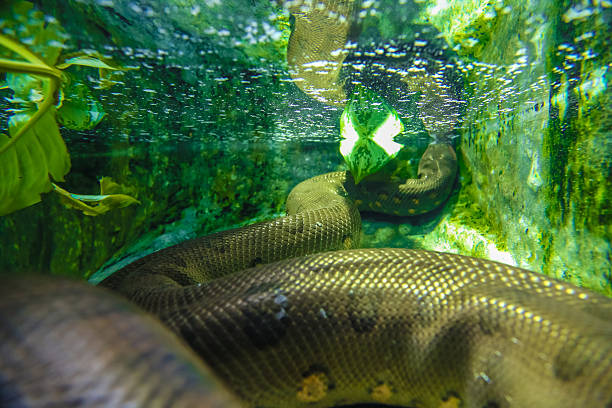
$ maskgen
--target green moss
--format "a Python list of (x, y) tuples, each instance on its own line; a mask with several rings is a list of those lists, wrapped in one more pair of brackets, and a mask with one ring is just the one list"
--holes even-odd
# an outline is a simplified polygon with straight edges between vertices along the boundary
[[(611, 59), (609, 25), (610, 10), (595, 5), (588, 16), (576, 18), (569, 10), (576, 4), (569, 1), (560, 2), (509, 1), (502, 4), (484, 1), (432, 1), (426, 2), (421, 16), (423, 21), (433, 23), (464, 59), (459, 68), (466, 76), (470, 91), (466, 119), (471, 128), (462, 135), (461, 149), (465, 167), (460, 169), (464, 180), (456, 208), (448, 220), (449, 226), (482, 233), (484, 244), (488, 239), (498, 248), (511, 254), (521, 266), (610, 294), (610, 243), (611, 140), (608, 136), (612, 101), (607, 85), (610, 74), (607, 64)], [(465, 242), (456, 244), (463, 251), (477, 255), (483, 253), (483, 245)]]
[[(547, 62), (555, 84), (554, 88), (556, 105), (551, 111), (551, 121), (544, 144), (544, 150), (551, 158), (549, 165), (553, 181), (546, 190), (551, 204), (546, 214), (557, 224), (572, 223), (610, 241), (611, 236), (612, 212), (611, 196), (612, 186), (612, 161), (608, 154), (612, 147), (612, 141), (606, 135), (609, 131), (609, 119), (612, 114), (612, 94), (607, 87), (606, 78), (610, 76), (608, 67), (600, 65), (612, 59), (612, 54), (609, 49), (609, 31), (600, 17), (581, 22), (564, 22), (561, 17), (555, 39), (556, 49)], [(583, 58), (568, 64), (578, 52), (570, 48), (575, 38), (584, 38), (580, 46), (598, 58)]]
[(460, 55), (478, 58), (482, 57), (484, 49), (491, 40), (493, 34), (497, 31), (502, 20), (501, 15), (506, 14), (503, 10), (494, 8), (491, 1), (485, 0), (455, 1), (451, 0), (442, 2), (436, 1), (429, 1), (421, 13), (420, 20), (425, 23), (431, 23), (443, 34), (447, 41)]
[(257, 61), (275, 62), (285, 67), (287, 46), (290, 34), (290, 19), (288, 13), (283, 13), (281, 8), (271, 12), (271, 19), (272, 27), (278, 31), (273, 38), (270, 38), (266, 41), (258, 41), (251, 43), (241, 45), (246, 55)]

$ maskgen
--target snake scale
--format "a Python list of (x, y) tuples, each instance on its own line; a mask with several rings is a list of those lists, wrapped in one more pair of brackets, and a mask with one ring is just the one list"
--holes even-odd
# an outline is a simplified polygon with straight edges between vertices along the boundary
[[(0, 285), (0, 406), (15, 407), (324, 407), (368, 403), (413, 407), (466, 407), (489, 408), (516, 407), (612, 407), (612, 299), (526, 270), (476, 258), (427, 251), (403, 249), (359, 249), (360, 210), (419, 215), (438, 206), (447, 198), (456, 177), (457, 161), (453, 147), (441, 142), (428, 146), (419, 163), (418, 178), (396, 183), (361, 182), (356, 186), (348, 172), (334, 172), (300, 182), (289, 194), (285, 217), (187, 241), (144, 257), (110, 276), (97, 288), (80, 283), (48, 278), (5, 278)], [(310, 75), (300, 70), (313, 61), (303, 49), (295, 50), (301, 27), (338, 27), (320, 23), (320, 7), (310, 14), (300, 5), (288, 56), (296, 68), (294, 75)], [(345, 97), (338, 70), (328, 70), (329, 77), (319, 74), (320, 83), (305, 81), (301, 87), (310, 97), (341, 105)], [(426, 127), (433, 134), (449, 126), (441, 124), (428, 101), (420, 105)], [(353, 1), (325, 2), (335, 14), (351, 13)], [(349, 28), (345, 24), (330, 44), (342, 43)], [(330, 52), (318, 47), (318, 56)]]

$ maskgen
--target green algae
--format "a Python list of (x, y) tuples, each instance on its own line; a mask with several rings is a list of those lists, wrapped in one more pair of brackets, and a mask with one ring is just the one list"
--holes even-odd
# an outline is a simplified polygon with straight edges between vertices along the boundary
[(465, 62), (459, 67), (465, 75), (470, 94), (468, 112), (469, 132), (463, 133), (461, 147), (466, 168), (471, 174), (471, 180), (463, 185), (451, 222), (469, 226), (487, 235), (498, 248), (512, 255), (519, 265), (579, 284), (611, 295), (610, 270), (610, 138), (609, 134), (610, 92), (607, 88), (608, 69), (603, 67), (610, 60), (608, 27), (603, 27), (611, 12), (599, 6), (589, 9), (589, 13), (576, 13), (571, 2), (456, 2), (432, 1), (426, 3), (421, 15), (422, 21), (433, 23)]
[[(612, 171), (610, 124), (612, 94), (607, 85), (608, 68), (603, 64), (612, 60), (612, 54), (609, 49), (610, 36), (608, 24), (611, 10), (592, 9), (593, 14), (574, 20), (570, 3), (566, 2), (562, 10), (556, 40), (556, 52), (552, 53), (549, 60), (551, 75), (554, 81), (555, 103), (549, 128), (544, 144), (544, 151), (552, 158), (549, 171), (553, 181), (545, 190), (550, 203), (546, 214), (559, 229), (553, 248), (562, 247), (578, 259), (588, 259), (589, 267), (586, 273), (578, 273), (582, 269), (564, 261), (566, 268), (562, 277), (579, 284), (598, 289), (608, 294), (612, 293), (612, 281), (610, 277), (610, 241), (612, 237), (612, 179), (610, 175)], [(553, 273), (550, 262), (547, 268)]]
[[(610, 36), (605, 37), (604, 21), (600, 15), (595, 18), (577, 22), (559, 22), (564, 27), (557, 39), (560, 51), (551, 56), (550, 65), (555, 67), (567, 64), (568, 53), (573, 57), (578, 52), (566, 45), (574, 38), (584, 37), (586, 33), (593, 33), (599, 26), (601, 35), (597, 36), (587, 36), (581, 41), (590, 54), (597, 55), (599, 59), (589, 58), (570, 59), (573, 63), (567, 71), (552, 70), (552, 74), (557, 83), (556, 108), (545, 145), (546, 152), (557, 159), (551, 162), (551, 173), (555, 181), (548, 192), (553, 204), (549, 211), (549, 216), (561, 222), (568, 218), (574, 218), (575, 223), (586, 226), (590, 230), (609, 239), (612, 238), (610, 231), (612, 207), (610, 198), (612, 183), (609, 175), (612, 164), (609, 152), (612, 144), (609, 132), (612, 97), (610, 91), (607, 87), (608, 67), (601, 64), (612, 59), (612, 54), (609, 49)], [(568, 76), (579, 79), (569, 82)]]

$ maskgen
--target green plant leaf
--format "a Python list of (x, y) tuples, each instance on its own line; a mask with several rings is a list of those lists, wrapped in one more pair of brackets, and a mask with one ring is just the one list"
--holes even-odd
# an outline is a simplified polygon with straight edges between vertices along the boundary
[[(68, 153), (54, 117), (55, 111), (51, 106), (18, 140), (14, 141), (5, 134), (0, 134), (0, 188), (0, 215), (4, 215), (39, 202), (43, 193), (51, 190), (50, 177), (61, 182), (70, 168), (70, 162)], [(22, 113), (19, 118), (14, 121), (17, 129), (23, 129), (26, 122), (32, 118), (33, 113)]]
[(13, 92), (13, 97), (10, 101), (14, 103), (40, 103), (44, 98), (44, 94), (46, 85), (43, 78), (25, 74), (17, 74), (7, 73), (6, 77), (7, 85)]
[[(54, 184), (52, 184), (54, 191), (59, 194), (62, 203), (68, 207), (82, 211), (85, 215), (94, 216), (101, 215), (109, 211), (114, 209), (126, 207), (133, 204), (141, 204), (138, 200), (128, 195), (122, 194), (115, 194), (107, 195), (103, 194), (97, 195), (90, 195), (74, 194), (69, 192)], [(100, 187), (101, 193), (110, 188), (115, 189), (121, 188), (118, 184), (113, 182), (110, 178), (105, 177), (100, 180)]]
[(104, 195), (111, 194), (115, 194), (120, 193), (123, 189), (120, 185), (112, 180), (112, 178), (108, 177), (102, 177), (100, 180), (100, 193)]
[(87, 86), (80, 82), (72, 82), (68, 88), (64, 89), (62, 105), (58, 110), (58, 114), (57, 118), (60, 123), (68, 128), (76, 130), (88, 130), (97, 126), (106, 114), (100, 102), (92, 95)]
[(0, 71), (17, 72), (18, 74), (7, 74), (7, 84), (16, 88), (15, 97), (8, 100), (16, 106), (8, 124), (9, 135), (0, 134), (0, 215), (4, 215), (28, 206), (40, 201), (42, 193), (52, 190), (50, 178), (61, 181), (70, 168), (69, 156), (55, 119), (54, 95), (60, 83), (61, 73), (21, 44), (0, 34), (0, 45), (24, 58), (27, 61), (0, 59)]
[(403, 131), (404, 127), (396, 111), (382, 98), (373, 92), (362, 86), (357, 85), (340, 118), (340, 130), (341, 134), (340, 151), (348, 167), (352, 174), (356, 184), (369, 175), (381, 169), (385, 164), (396, 156), (403, 146), (393, 139)]
[(128, 67), (117, 64), (111, 60), (102, 56), (98, 53), (88, 53), (80, 52), (66, 57), (63, 63), (57, 65), (57, 68), (63, 70), (74, 65), (85, 66), (94, 68), (98, 68), (100, 81), (98, 88), (102, 89), (106, 89), (118, 83), (118, 79), (122, 73), (118, 71), (132, 70), (136, 70), (140, 67)]
[(90, 55), (84, 53), (77, 56), (70, 58), (66, 59), (63, 63), (57, 65), (56, 67), (63, 70), (70, 66), (75, 65), (86, 66), (96, 68), (101, 68), (111, 70), (118, 70), (127, 69), (113, 63), (108, 60), (104, 61), (100, 58)]
[[(8, 122), (8, 135), (0, 133), (0, 215), (4, 215), (41, 201), (41, 194), (52, 190), (51, 180), (62, 181), (70, 168), (70, 159), (56, 121), (56, 116), (65, 126), (79, 130), (90, 129), (99, 123), (105, 114), (101, 105), (82, 83), (70, 83), (68, 74), (58, 70), (74, 65), (79, 65), (99, 68), (101, 87), (107, 87), (116, 82), (109, 73), (131, 68), (121, 67), (98, 55), (74, 54), (55, 67), (68, 37), (56, 20), (35, 9), (30, 1), (14, 1), (0, 7), (0, 72), (8, 72), (0, 83), (0, 88), (11, 88), (13, 97), (7, 99), (14, 107), (6, 111), (12, 113)], [(97, 214), (135, 202), (133, 198), (119, 194), (100, 197), (92, 212)], [(55, 102), (62, 108), (58, 115)], [(58, 89), (67, 84), (73, 84), (64, 89)]]

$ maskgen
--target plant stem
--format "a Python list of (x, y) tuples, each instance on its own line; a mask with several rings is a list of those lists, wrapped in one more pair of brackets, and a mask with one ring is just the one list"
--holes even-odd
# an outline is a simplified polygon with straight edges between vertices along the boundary
[(61, 71), (58, 70), (45, 64), (39, 64), (0, 58), (0, 71), (16, 73), (39, 75), (56, 78), (60, 81), (62, 78)]

